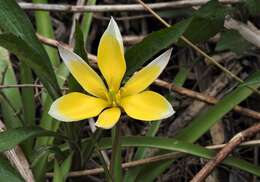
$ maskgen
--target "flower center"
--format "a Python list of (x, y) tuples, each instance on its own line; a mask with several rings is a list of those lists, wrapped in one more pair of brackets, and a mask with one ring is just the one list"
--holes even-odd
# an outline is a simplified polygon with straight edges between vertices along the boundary
[(119, 106), (120, 104), (120, 91), (116, 92), (113, 90), (109, 90), (108, 95), (108, 100), (112, 107), (113, 106)]

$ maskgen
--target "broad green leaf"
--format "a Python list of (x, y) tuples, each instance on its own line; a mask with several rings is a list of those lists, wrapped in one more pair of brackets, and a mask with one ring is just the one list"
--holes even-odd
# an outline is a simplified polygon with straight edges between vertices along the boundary
[(217, 0), (212, 0), (207, 3), (207, 4), (203, 6), (197, 11), (194, 14), (190, 19), (191, 19), (191, 21), (184, 34), (184, 36), (194, 43), (202, 42), (208, 39), (213, 36), (220, 31), (223, 27), (225, 17), (229, 11), (229, 9), (225, 6), (221, 5)]
[(259, 86), (260, 82), (260, 77), (258, 78), (256, 78), (256, 79), (249, 82), (244, 83), (239, 86), (240, 87), (250, 86), (253, 85), (258, 84)]
[(220, 51), (229, 50), (234, 52), (239, 55), (242, 54), (251, 47), (251, 44), (247, 41), (235, 30), (225, 30), (221, 35), (221, 37), (217, 44), (215, 49), (216, 51)]
[(24, 181), (20, 175), (18, 173), (12, 166), (6, 158), (4, 158), (0, 153), (0, 181), (7, 182), (24, 182)]
[(28, 66), (30, 66), (40, 79), (52, 97), (55, 98), (59, 97), (60, 93), (56, 78), (49, 59), (43, 47), (39, 42), (35, 35), (32, 25), (26, 15), (17, 4), (14, 0), (10, 0), (6, 1), (4, 0), (0, 0), (0, 5), (1, 9), (0, 14), (0, 27), (4, 33), (0, 35), (0, 45), (8, 49), (18, 57), (21, 61), (25, 61)]
[(6, 131), (0, 133), (0, 152), (5, 152), (3, 151), (9, 150), (13, 148), (18, 144), (32, 137), (41, 136), (57, 136), (57, 134), (53, 132), (45, 130), (41, 128), (37, 127), (22, 127), (20, 128), (10, 129)]
[(27, 43), (34, 51), (38, 53), (41, 57), (46, 59), (44, 63), (41, 63), (48, 68), (50, 66), (50, 62), (48, 62), (48, 57), (42, 46), (39, 42), (35, 35), (35, 33), (32, 25), (29, 19), (22, 9), (20, 8), (14, 0), (10, 0), (6, 1), (4, 0), (0, 0), (0, 5), (1, 9), (0, 14), (0, 26), (3, 32), (10, 33), (19, 37)]

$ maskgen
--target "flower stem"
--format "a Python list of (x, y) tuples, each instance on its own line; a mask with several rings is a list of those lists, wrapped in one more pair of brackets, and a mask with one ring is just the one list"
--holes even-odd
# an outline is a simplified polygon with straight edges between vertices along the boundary
[(112, 130), (112, 151), (111, 168), (110, 166), (112, 177), (114, 182), (121, 182), (122, 180), (122, 175), (121, 158), (121, 139), (120, 126), (120, 122), (118, 122), (118, 123)]

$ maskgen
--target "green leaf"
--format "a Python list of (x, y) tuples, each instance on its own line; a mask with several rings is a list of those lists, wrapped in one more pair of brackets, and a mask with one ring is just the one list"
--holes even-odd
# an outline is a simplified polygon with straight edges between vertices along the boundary
[(63, 178), (61, 170), (61, 167), (59, 165), (57, 160), (55, 158), (54, 167), (54, 171), (53, 182), (63, 182), (64, 181)]
[(33, 28), (32, 24), (31, 24), (29, 19), (23, 11), (17, 4), (14, 0), (10, 0), (6, 1), (4, 0), (0, 0), (0, 5), (1, 9), (0, 14), (0, 26), (3, 32), (6, 32), (11, 33), (19, 37), (23, 40), (35, 51), (42, 57), (46, 57), (46, 62), (42, 64), (46, 65), (49, 64), (47, 55), (43, 48), (36, 37)]
[(53, 70), (50, 68), (47, 72), (46, 68), (42, 63), (47, 60), (45, 60), (36, 53), (38, 52), (33, 52), (31, 48), (27, 45), (25, 41), (24, 41), (20, 38), (12, 34), (8, 33), (4, 34), (0, 34), (0, 45), (4, 47), (17, 56), (20, 60), (25, 62), (28, 66), (30, 66), (40, 79), (48, 91), (50, 95), (54, 98), (58, 98), (61, 94), (58, 86), (56, 82), (55, 75), (53, 78), (51, 73), (49, 70)]
[(57, 134), (53, 132), (45, 130), (41, 128), (37, 127), (20, 127), (22, 128), (17, 128), (8, 130), (0, 133), (0, 152), (5, 152), (3, 151), (9, 150), (13, 148), (18, 144), (32, 137), (41, 136), (57, 136)]
[[(208, 159), (214, 158), (215, 154), (216, 154), (214, 150), (204, 148), (204, 147), (184, 141), (175, 139), (174, 138), (158, 137), (135, 136), (126, 136), (121, 138), (121, 146), (124, 147), (141, 147), (156, 148), (165, 150), (170, 151), (174, 151), (181, 152)], [(256, 165), (250, 163), (244, 160), (236, 158), (237, 157), (229, 157), (222, 163), (243, 170), (250, 173), (254, 175), (260, 176), (260, 167)], [(112, 145), (112, 141), (111, 138), (107, 137), (103, 137), (99, 142), (99, 147), (102, 149), (111, 149)], [(65, 145), (60, 146), (62, 151), (65, 151), (69, 149), (67, 144)], [(84, 140), (83, 141), (83, 145), (90, 143), (90, 139), (88, 138)], [(158, 163), (156, 163), (160, 168), (160, 165), (165, 163), (165, 161), (160, 161), (158, 165)], [(139, 178), (143, 180), (147, 178), (148, 178), (147, 173), (145, 178)], [(171, 164), (173, 161), (168, 160), (167, 162)], [(149, 176), (153, 176), (151, 172)]]
[[(133, 136), (128, 136), (126, 137), (122, 137), (121, 144), (122, 147), (149, 147), (162, 149), (170, 151), (175, 151), (182, 152), (193, 155), (199, 157), (210, 159), (214, 157), (216, 153), (213, 150), (207, 149), (198, 145), (171, 138), (161, 137), (155, 137)], [(260, 176), (260, 167), (256, 165), (252, 164), (241, 159), (239, 159), (235, 157), (227, 157), (222, 163), (245, 171), (250, 173), (254, 175)], [(106, 149), (111, 148), (112, 143), (111, 142), (111, 138), (102, 138), (99, 144), (99, 145), (102, 149)], [(148, 179), (150, 175), (145, 174), (147, 175), (146, 176), (142, 178), (137, 177), (143, 181), (150, 181), (146, 179)], [(163, 164), (163, 161), (159, 162)]]
[(209, 38), (213, 36), (220, 31), (223, 27), (225, 17), (229, 11), (229, 9), (221, 4), (216, 0), (212, 0), (207, 3), (207, 4), (203, 6), (197, 11), (194, 14), (191, 18), (190, 24), (189, 25), (186, 29), (184, 36), (190, 40), (191, 42), (196, 43), (202, 42), (209, 39)]
[(74, 34), (75, 39), (75, 43), (74, 52), (78, 55), (85, 61), (88, 63), (89, 63), (87, 54), (85, 49), (85, 45), (84, 36), (81, 28), (78, 22), (76, 22), (75, 31), (75, 36)]
[(86, 160), (90, 159), (91, 155), (92, 155), (94, 150), (95, 150), (95, 146), (94, 143), (97, 143), (101, 138), (103, 134), (103, 130), (99, 128), (97, 128), (97, 129), (90, 138), (91, 138), (92, 141), (90, 142), (88, 142), (83, 145), (82, 144), (82, 149), (83, 153), (82, 151), (85, 160), (88, 161)]
[(0, 156), (0, 181), (7, 182), (24, 182), (24, 180), (22, 178), (10, 164), (8, 160), (6, 159), (1, 155)]
[[(132, 168), (127, 170), (124, 177), (124, 182), (133, 182), (137, 179), (136, 178), (142, 169), (142, 166), (138, 166), (134, 168)], [(148, 137), (154, 137), (159, 129), (161, 122), (162, 121), (154, 121), (150, 123), (150, 127), (145, 136)], [(136, 152), (134, 158), (134, 160), (137, 160), (145, 158), (147, 155), (147, 148), (141, 147), (139, 147)]]
[[(234, 107), (243, 101), (247, 98), (252, 94), (252, 90), (251, 90), (246, 87), (238, 87), (233, 91), (222, 99), (215, 105), (211, 107), (208, 111), (202, 113), (197, 117), (192, 120), (190, 125), (183, 129), (178, 134), (176, 138), (182, 140), (190, 142), (194, 142), (206, 132), (210, 129), (210, 127), (216, 123), (218, 121), (226, 114), (231, 111)], [(245, 82), (246, 83), (250, 82), (255, 79), (260, 77), (260, 72), (258, 71), (250, 76)], [(260, 85), (260, 84), (255, 84), (257, 85), (252, 85), (252, 89), (253, 88), (257, 89)]]
[(230, 51), (234, 52), (239, 55), (242, 54), (251, 47), (251, 44), (247, 41), (235, 30), (225, 30), (221, 35), (221, 37), (216, 46), (215, 50), (218, 51), (230, 50)]
[[(55, 38), (52, 26), (51, 17), (49, 12), (45, 11), (35, 11), (35, 20), (36, 24), (37, 32), (42, 35), (49, 38)], [(47, 53), (54, 68), (58, 67), (60, 63), (60, 61), (57, 50), (55, 48), (45, 45), (44, 46), (44, 47)], [(48, 0), (33, 0), (33, 3), (48, 3)]]
[(132, 74), (146, 62), (162, 50), (168, 47), (173, 43), (176, 43), (181, 35), (184, 33), (190, 22), (190, 20), (185, 20), (187, 21), (182, 21), (178, 23), (171, 27), (167, 28), (154, 32), (150, 34), (141, 41), (141, 42), (126, 50), (125, 56), (127, 67), (126, 77)]
[(70, 154), (64, 161), (60, 166), (57, 160), (55, 160), (54, 167), (54, 175), (53, 182), (65, 182), (66, 180), (67, 175), (69, 172), (71, 166), (72, 158), (73, 154)]
[(5, 33), (0, 36), (0, 45), (8, 49), (13, 53), (16, 54), (21, 61), (25, 61), (28, 66), (30, 66), (40, 79), (52, 97), (55, 98), (60, 97), (61, 93), (58, 86), (56, 78), (49, 59), (43, 47), (39, 42), (35, 35), (32, 25), (26, 15), (14, 0), (10, 0), (6, 1), (4, 0), (0, 0), (0, 5), (1, 9), (0, 14), (0, 27)]
[[(34, 126), (36, 124), (35, 121), (35, 115), (36, 107), (34, 97), (34, 88), (22, 88), (21, 90), (23, 107), (23, 111), (24, 125), (28, 127), (30, 126)], [(33, 84), (33, 80), (32, 73), (31, 69), (23, 62), (22, 62), (20, 67), (20, 71), (21, 83), (24, 84)], [(23, 149), (26, 155), (29, 156), (32, 151), (34, 142), (32, 139), (26, 141), (23, 146)]]
[[(4, 98), (0, 97), (1, 113), (3, 117), (3, 119), (7, 128), (13, 128), (20, 127), (22, 126), (22, 122), (21, 117), (17, 117), (20, 116), (22, 108), (22, 102), (20, 93), (18, 88), (9, 88), (7, 89), (2, 89), (0, 90), (0, 94), (4, 94)], [(0, 79), (2, 83), (0, 84), (4, 84), (8, 85), (11, 84), (16, 85), (17, 83), (16, 77), (10, 61), (9, 58), (9, 54), (7, 50), (1, 47), (0, 48)]]
[[(92, 14), (94, 13), (88, 12), (86, 13), (84, 13), (82, 21), (82, 25), (81, 26), (84, 38), (84, 42), (87, 42), (89, 32), (92, 20)], [(96, 0), (88, 0), (87, 3), (87, 5), (94, 5), (96, 4)]]
[[(60, 122), (51, 117), (48, 113), (50, 107), (53, 101), (50, 96), (47, 96), (45, 100), (43, 102), (43, 112), (40, 121), (40, 127), (52, 131), (56, 131), (58, 128), (60, 124)], [(47, 153), (37, 164), (37, 165), (34, 170), (34, 174), (37, 181), (42, 181), (42, 180), (44, 177), (46, 169), (48, 156)], [(66, 79), (69, 74), (69, 72), (66, 66), (62, 63), (61, 63), (56, 73), (59, 86), (63, 86), (64, 83)], [(52, 145), (54, 138), (52, 137), (39, 137), (41, 138), (37, 138), (35, 148), (37, 148), (48, 145)]]
[(189, 18), (179, 22), (171, 27), (160, 30), (152, 33), (145, 38), (139, 43), (130, 48), (126, 51), (125, 55), (127, 66), (127, 71), (126, 76), (130, 75), (143, 65), (143, 64), (154, 56), (162, 50), (170, 46), (171, 44), (176, 43), (181, 46), (184, 45), (183, 41), (179, 41), (179, 38), (183, 35), (188, 38), (191, 42), (195, 43), (202, 42), (208, 39), (213, 36), (220, 31), (223, 27), (225, 15), (228, 13), (228, 9), (224, 6), (220, 4), (217, 0), (212, 0), (204, 6), (195, 12), (193, 16)]

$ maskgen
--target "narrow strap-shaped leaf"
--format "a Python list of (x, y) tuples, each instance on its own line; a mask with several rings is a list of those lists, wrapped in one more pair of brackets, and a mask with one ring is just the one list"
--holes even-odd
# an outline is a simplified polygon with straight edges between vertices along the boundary
[[(148, 137), (138, 136), (136, 137), (132, 136), (128, 136), (126, 137), (122, 137), (121, 142), (121, 146), (124, 147), (149, 147), (162, 149), (171, 151), (175, 151), (182, 152), (196, 156), (208, 159), (210, 159), (214, 157), (216, 153), (213, 150), (207, 149), (198, 145), (171, 138), (159, 137)], [(257, 176), (260, 176), (260, 167), (256, 165), (250, 163), (244, 160), (236, 158), (237, 157), (227, 157), (222, 163), (242, 170), (250, 173)], [(100, 140), (99, 146), (103, 149), (111, 148), (112, 146), (111, 139), (109, 138), (104, 138)], [(136, 179), (142, 179), (142, 181), (150, 181), (147, 179), (151, 179), (147, 175), (146, 173), (142, 178), (139, 177)], [(154, 163), (158, 165), (161, 163), (164, 164), (164, 161), (160, 161), (159, 163)], [(171, 162), (172, 164), (172, 161), (168, 161)]]

